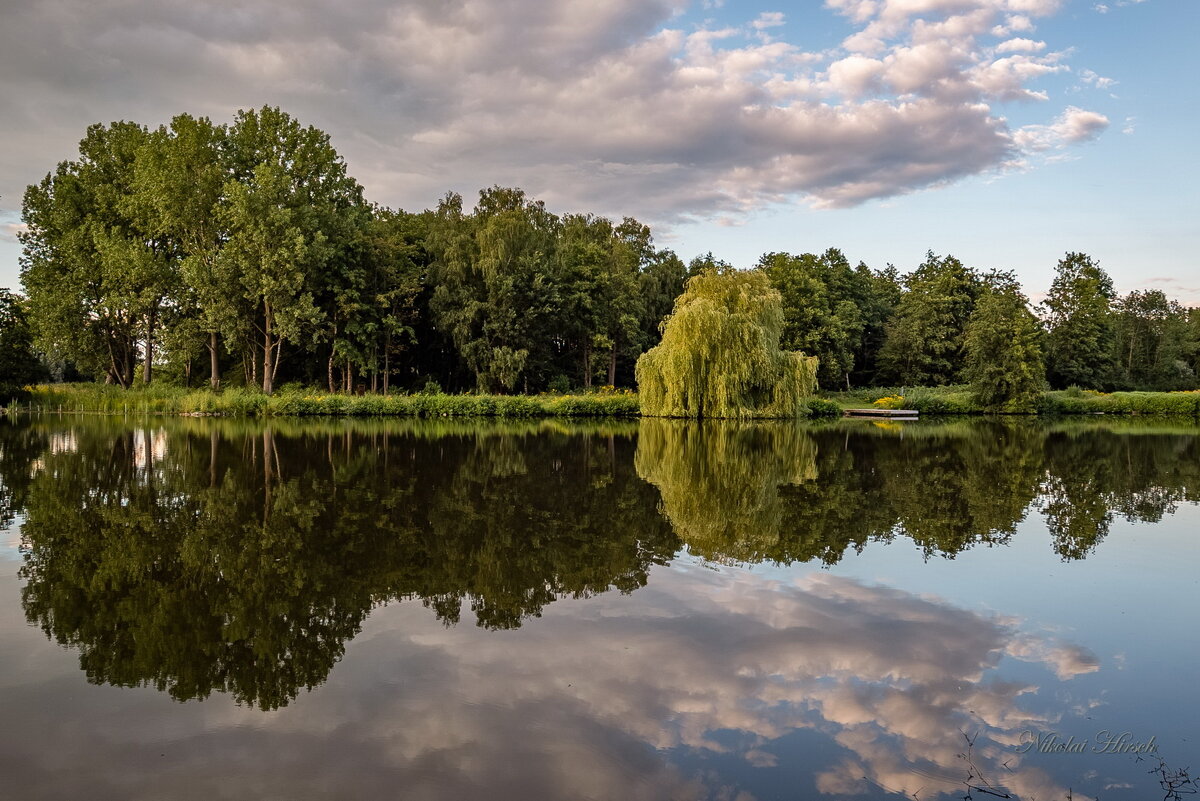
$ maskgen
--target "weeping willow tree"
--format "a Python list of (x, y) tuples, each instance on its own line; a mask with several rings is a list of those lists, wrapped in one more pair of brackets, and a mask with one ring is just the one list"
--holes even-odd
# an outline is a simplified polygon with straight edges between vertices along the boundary
[(691, 553), (716, 561), (755, 562), (778, 558), (781, 538), (787, 531), (787, 514), (780, 488), (817, 479), (817, 449), (813, 440), (796, 426), (773, 423), (721, 422), (693, 425), (663, 420), (642, 420), (634, 462), (638, 475), (659, 489), (663, 512)]
[(818, 359), (799, 352), (782, 352), (779, 345), (784, 323), (781, 296), (763, 272), (714, 267), (692, 278), (664, 324), (662, 342), (638, 358), (636, 373), (642, 415), (667, 417), (714, 418), (798, 417), (806, 413), (805, 399), (815, 390)]

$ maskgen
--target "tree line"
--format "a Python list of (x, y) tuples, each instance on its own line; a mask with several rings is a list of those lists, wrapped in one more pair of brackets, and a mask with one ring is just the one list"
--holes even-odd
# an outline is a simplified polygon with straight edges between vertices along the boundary
[[(92, 125), (81, 142), (78, 158), (65, 161), (24, 194), (21, 275), (26, 298), (4, 297), (0, 327), (39, 352), (58, 379), (89, 378), (127, 387), (161, 378), (182, 384), (254, 385), (269, 393), (283, 381), (326, 386), (331, 391), (439, 388), (523, 392), (633, 383), (636, 359), (659, 342), (663, 323), (690, 277), (730, 267), (707, 253), (685, 264), (673, 251), (656, 247), (649, 228), (628, 216), (619, 223), (593, 214), (555, 214), (517, 188), (484, 188), (472, 210), (451, 192), (433, 209), (412, 213), (370, 203), (325, 134), (274, 107), (239, 112), (228, 125), (183, 114), (155, 130), (130, 122)], [(1154, 289), (1117, 296), (1110, 277), (1085, 253), (1066, 254), (1043, 304), (1032, 306), (1011, 272), (983, 272), (932, 252), (911, 274), (851, 264), (839, 249), (817, 254), (767, 253), (755, 266), (781, 294), (784, 316), (780, 347), (819, 357), (818, 382), (826, 390), (875, 385), (988, 384), (997, 397), (1021, 397), (1049, 386), (1101, 389), (1193, 389), (1200, 366), (1200, 315)], [(32, 380), (37, 367), (24, 357), (0, 381), (17, 385)]]

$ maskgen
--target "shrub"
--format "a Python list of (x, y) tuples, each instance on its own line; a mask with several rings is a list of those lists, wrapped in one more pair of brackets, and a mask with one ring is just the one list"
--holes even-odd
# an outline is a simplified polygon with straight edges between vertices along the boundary
[(810, 398), (805, 401), (809, 411), (809, 416), (815, 418), (840, 417), (843, 413), (841, 407), (836, 403), (829, 400), (818, 398)]

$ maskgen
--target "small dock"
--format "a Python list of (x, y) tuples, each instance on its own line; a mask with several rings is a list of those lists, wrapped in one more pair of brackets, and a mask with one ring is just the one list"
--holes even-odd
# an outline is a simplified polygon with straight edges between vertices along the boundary
[(871, 408), (860, 408), (856, 409), (846, 409), (843, 416), (850, 417), (879, 418), (898, 420), (916, 420), (919, 414), (918, 410), (889, 409)]

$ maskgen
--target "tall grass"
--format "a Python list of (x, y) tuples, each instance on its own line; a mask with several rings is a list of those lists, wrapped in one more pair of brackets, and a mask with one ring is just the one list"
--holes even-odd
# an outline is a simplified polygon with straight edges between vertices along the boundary
[(431, 394), (409, 395), (341, 395), (288, 386), (270, 397), (252, 389), (232, 388), (216, 392), (159, 385), (124, 390), (118, 387), (93, 384), (61, 384), (32, 387), (28, 401), (21, 406), (45, 411), (86, 412), (109, 414), (159, 414), (257, 416), (375, 416), (524, 418), (545, 417), (634, 417), (638, 415), (638, 397), (631, 393), (617, 392), (580, 395), (512, 396)]
[[(634, 418), (640, 416), (638, 395), (628, 391), (604, 391), (579, 394), (514, 395), (396, 394), (347, 395), (288, 385), (269, 397), (253, 389), (233, 388), (214, 392), (207, 389), (191, 389), (161, 385), (124, 390), (119, 387), (93, 384), (60, 384), (31, 387), (30, 398), (19, 407), (50, 411), (143, 415), (150, 414), (243, 416), (323, 416), (455, 418), (495, 417), (505, 419), (554, 418)], [(841, 415), (837, 404), (815, 398), (807, 400), (807, 416), (824, 417)]]
[[(1109, 394), (1074, 388), (1067, 390), (1046, 392), (1035, 410), (1040, 414), (1078, 415), (1087, 414), (1200, 416), (1200, 392), (1117, 392)], [(896, 387), (864, 389), (827, 394), (828, 399), (843, 408), (867, 407), (912, 409), (926, 415), (986, 414), (991, 412), (976, 403), (968, 385), (941, 387)]]

